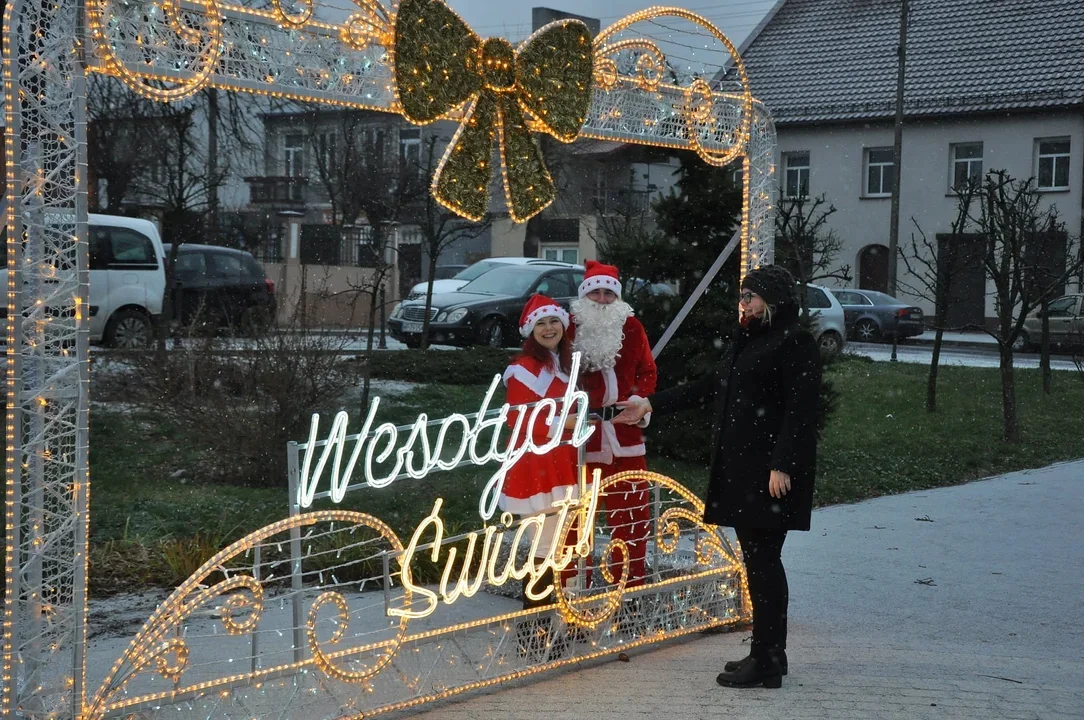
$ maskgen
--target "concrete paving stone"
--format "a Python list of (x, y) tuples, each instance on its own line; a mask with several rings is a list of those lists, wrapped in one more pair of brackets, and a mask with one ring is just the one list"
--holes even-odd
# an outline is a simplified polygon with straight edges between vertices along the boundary
[[(747, 655), (749, 631), (694, 637), (635, 653), (629, 663), (606, 661), (439, 706), (413, 716), (425, 720), (487, 720), (491, 718), (621, 720), (664, 717), (765, 720), (872, 720), (882, 718), (954, 720), (1084, 720), (1084, 605), (1079, 598), (1084, 582), (1084, 481), (1084, 460), (961, 485), (816, 510), (810, 533), (791, 533), (783, 552), (791, 591), (789, 655), (791, 672), (779, 691), (718, 688), (714, 679), (725, 661)], [(914, 583), (931, 576), (935, 586)]]

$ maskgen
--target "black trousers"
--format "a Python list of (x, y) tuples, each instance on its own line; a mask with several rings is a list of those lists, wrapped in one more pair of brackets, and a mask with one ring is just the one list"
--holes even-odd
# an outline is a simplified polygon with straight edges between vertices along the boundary
[(789, 601), (789, 591), (785, 571), (781, 559), (781, 553), (786, 537), (786, 530), (735, 528), (745, 561), (752, 609), (753, 630), (752, 653), (756, 654), (772, 648), (786, 649), (787, 625), (787, 613)]

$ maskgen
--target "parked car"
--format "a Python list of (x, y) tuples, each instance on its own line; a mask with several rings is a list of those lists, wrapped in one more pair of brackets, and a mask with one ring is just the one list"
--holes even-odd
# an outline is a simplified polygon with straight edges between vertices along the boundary
[[(223, 327), (235, 328), (246, 334), (262, 331), (273, 323), (276, 313), (275, 285), (261, 266), (250, 253), (230, 248), (185, 243), (179, 246), (172, 277), (173, 286), (174, 316), (186, 327), (198, 321), (216, 329)], [(168, 263), (172, 250), (171, 245), (167, 244), (163, 248)]]
[[(493, 347), (503, 347), (520, 342), (518, 327), (520, 314), (529, 297), (536, 292), (546, 294), (567, 308), (577, 296), (578, 288), (584, 277), (584, 267), (553, 261), (537, 261), (528, 263), (509, 264), (486, 272), (457, 290), (433, 295), (430, 313), (430, 339), (433, 343), (465, 346), (475, 344), (487, 344)], [(410, 347), (419, 345), (425, 315), (425, 296), (416, 299), (403, 301), (393, 311), (388, 321), (390, 334)]]
[(848, 335), (853, 340), (863, 342), (876, 342), (886, 339), (890, 339), (898, 332), (898, 340), (920, 335), (925, 331), (922, 309), (899, 300), (885, 293), (863, 289), (833, 289), (832, 292), (843, 307)]
[[(510, 265), (519, 265), (543, 263), (553, 264), (558, 261), (524, 257), (497, 257), (481, 260), (463, 268), (451, 278), (443, 279), (438, 275), (434, 281), (433, 294), (436, 295), (455, 291), (493, 269)], [(424, 297), (427, 291), (427, 282), (422, 282), (413, 286), (406, 299), (411, 300)], [(567, 263), (559, 263), (570, 267)]]
[[(1048, 307), (1049, 338), (1052, 344), (1066, 346), (1084, 346), (1084, 294), (1072, 294), (1050, 301)], [(1016, 344), (1016, 349), (1026, 351), (1035, 349), (1041, 344), (1042, 330), (1041, 308), (1037, 308), (1026, 317), (1021, 335)]]
[(435, 280), (442, 280), (451, 279), (464, 270), (469, 266), (465, 264), (452, 264), (448, 265), (438, 265), (435, 270), (434, 277)]
[[(87, 326), (90, 342), (125, 348), (141, 348), (150, 346), (154, 338), (154, 328), (161, 314), (165, 285), (163, 248), (156, 225), (147, 220), (112, 215), (90, 214), (88, 218), (89, 274), (89, 296)], [(6, 230), (0, 232), (0, 284), (7, 285), (6, 255), (7, 247)], [(48, 215), (46, 221), (59, 225), (72, 222), (72, 218), (57, 213)]]
[(645, 294), (651, 296), (668, 296), (673, 297), (677, 295), (676, 291), (670, 285), (660, 282), (652, 283), (640, 278), (630, 278), (624, 282), (624, 295), (630, 297), (639, 294)]
[(815, 336), (822, 353), (827, 356), (837, 355), (844, 349), (845, 327), (844, 310), (838, 301), (827, 288), (816, 285), (807, 284), (807, 303), (812, 321)]

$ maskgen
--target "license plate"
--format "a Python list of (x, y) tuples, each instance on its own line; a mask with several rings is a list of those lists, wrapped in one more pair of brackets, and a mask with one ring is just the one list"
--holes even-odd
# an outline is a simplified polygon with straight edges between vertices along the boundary
[(415, 321), (404, 321), (402, 324), (402, 333), (420, 334), (423, 329), (423, 323)]

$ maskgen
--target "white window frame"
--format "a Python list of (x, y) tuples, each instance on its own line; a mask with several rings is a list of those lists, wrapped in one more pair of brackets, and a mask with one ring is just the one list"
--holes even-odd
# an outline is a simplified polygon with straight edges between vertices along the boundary
[(317, 138), (317, 150), (320, 162), (330, 176), (336, 173), (335, 163), (337, 151), (337, 133), (334, 131), (327, 131), (319, 134)]
[[(290, 132), (283, 135), (283, 177), (299, 177), (305, 177), (304, 148), (305, 142), (303, 133)], [(292, 138), (298, 138), (296, 144), (291, 143)]]
[[(863, 176), (862, 181), (863, 197), (872, 198), (884, 198), (891, 197), (892, 190), (884, 191), (886, 180), (886, 171), (888, 183), (894, 180), (894, 156), (892, 161), (871, 163), (870, 159), (872, 152), (887, 151), (894, 154), (894, 148), (888, 147), (868, 147), (863, 150)], [(872, 167), (880, 167), (880, 192), (871, 192), (869, 172)]]
[[(783, 175), (782, 192), (783, 198), (795, 198), (808, 197), (810, 190), (810, 171), (811, 163), (809, 151), (794, 151), (782, 153)], [(790, 192), (792, 170), (795, 174), (797, 193)], [(804, 164), (792, 164), (796, 160), (803, 159), (804, 155)], [(805, 193), (802, 192), (803, 178)]]
[[(977, 182), (981, 182), (984, 165), (984, 142), (963, 142), (950, 145), (950, 162), (949, 191), (955, 193), (961, 189), (956, 181), (956, 171), (960, 165), (966, 166), (966, 178), (976, 178)], [(964, 148), (975, 148), (979, 149), (979, 156), (975, 158), (958, 158), (959, 151)], [(974, 165), (978, 166), (975, 173)]]
[[(1064, 191), (1070, 189), (1071, 156), (1072, 148), (1071, 138), (1067, 136), (1057, 137), (1036, 138), (1035, 143), (1035, 167), (1036, 189), (1043, 191)], [(1070, 144), (1068, 150), (1063, 153), (1042, 153), (1042, 147), (1043, 143), (1054, 143), (1061, 142)], [(1051, 160), (1051, 185), (1045, 186), (1040, 184), (1040, 169), (1045, 159)], [(1064, 185), (1056, 185), (1057, 170), (1062, 163), (1066, 168), (1066, 181)]]
[[(547, 245), (540, 247), (540, 258), (545, 260), (559, 262), (564, 262), (572, 264), (579, 264), (579, 247), (576, 245)], [(570, 261), (564, 259), (564, 253), (569, 251), (575, 253), (574, 259)], [(551, 252), (557, 257), (549, 257)]]
[(400, 129), (399, 143), (400, 161), (405, 164), (409, 163), (413, 163), (415, 169), (419, 175), (425, 172), (421, 155), (421, 134), (420, 129), (412, 128)]

